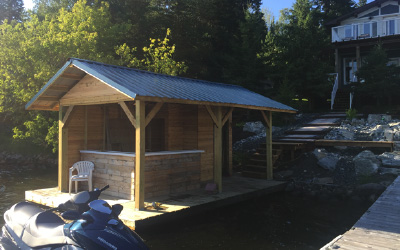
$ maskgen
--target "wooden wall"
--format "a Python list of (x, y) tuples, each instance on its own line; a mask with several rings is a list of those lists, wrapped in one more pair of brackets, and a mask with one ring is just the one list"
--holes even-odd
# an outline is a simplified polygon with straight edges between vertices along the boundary
[[(106, 133), (104, 126), (105, 107), (108, 120), (108, 132), (111, 139), (112, 150), (130, 152), (134, 152), (134, 128), (118, 104), (109, 104), (107, 105), (75, 106), (68, 125), (68, 168), (74, 163), (81, 160), (80, 150), (84, 149), (93, 150), (103, 150), (104, 137)], [(196, 149), (206, 151), (201, 154), (200, 162), (201, 166), (200, 175), (200, 181), (203, 183), (208, 182), (213, 180), (214, 151), (213, 129), (213, 122), (208, 112), (204, 106), (174, 104), (164, 104), (159, 113), (155, 116), (154, 121), (163, 120), (165, 128), (165, 150), (169, 151), (178, 150), (191, 150)], [(85, 148), (85, 114), (87, 114), (87, 140)], [(145, 110), (149, 112), (154, 104), (149, 103)]]
[(214, 143), (213, 136), (213, 122), (208, 112), (204, 106), (198, 106), (198, 150), (204, 150), (205, 152), (201, 154), (201, 182), (205, 182), (212, 181), (213, 179), (214, 151), (213, 153), (214, 148), (213, 147)]

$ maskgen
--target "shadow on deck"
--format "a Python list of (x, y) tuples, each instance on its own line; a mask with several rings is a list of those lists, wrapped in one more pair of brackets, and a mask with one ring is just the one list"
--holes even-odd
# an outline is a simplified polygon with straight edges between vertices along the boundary
[[(111, 205), (118, 203), (125, 207), (119, 217), (126, 225), (134, 229), (141, 227), (145, 227), (156, 223), (165, 222), (178, 218), (215, 208), (232, 204), (263, 195), (280, 191), (286, 187), (286, 182), (248, 178), (239, 176), (223, 177), (223, 193), (211, 194), (202, 189), (181, 194), (157, 199), (145, 200), (146, 211), (135, 211), (135, 201), (121, 199), (107, 195), (101, 195), (100, 198), (107, 201)], [(25, 199), (40, 204), (51, 207), (55, 207), (72, 197), (67, 193), (59, 192), (55, 186), (54, 188), (25, 191)], [(153, 202), (161, 202), (160, 209), (155, 209), (151, 206)]]

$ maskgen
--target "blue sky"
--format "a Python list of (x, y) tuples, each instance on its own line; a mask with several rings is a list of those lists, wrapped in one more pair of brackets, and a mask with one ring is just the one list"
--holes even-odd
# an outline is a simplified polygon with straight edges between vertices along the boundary
[[(279, 15), (279, 11), (284, 8), (288, 8), (292, 6), (293, 2), (295, 2), (295, 0), (262, 0), (263, 3), (262, 8), (266, 7), (267, 8), (274, 13), (274, 14), (278, 19)], [(26, 8), (30, 9), (33, 7), (33, 3), (32, 0), (24, 0), (24, 4)]]
[[(296, 0), (262, 0), (262, 8), (266, 8), (270, 10), (274, 15), (276, 18), (277, 19), (279, 18), (280, 10), (284, 8), (288, 8), (292, 7), (292, 6), (295, 1)], [(33, 6), (32, 0), (24, 0), (24, 4), (26, 8), (31, 9)], [(373, 0), (368, 0), (368, 3), (372, 1)]]
[(262, 7), (260, 8), (266, 8), (272, 12), (277, 20), (279, 18), (280, 10), (285, 8), (289, 8), (292, 7), (292, 6), (295, 1), (296, 0), (262, 0)]

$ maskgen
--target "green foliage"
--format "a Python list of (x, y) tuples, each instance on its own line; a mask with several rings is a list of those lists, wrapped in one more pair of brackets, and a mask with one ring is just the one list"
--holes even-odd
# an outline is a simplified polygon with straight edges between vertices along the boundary
[(356, 118), (357, 114), (357, 110), (353, 108), (354, 109), (347, 109), (346, 112), (346, 118), (351, 121), (352, 120), (355, 118)]
[(297, 0), (291, 9), (286, 9), (281, 12), (280, 22), (272, 24), (265, 39), (263, 51), (260, 55), (267, 67), (267, 72), (271, 79), (278, 87), (279, 92), (278, 94), (279, 98), (289, 100), (294, 98), (311, 100), (307, 103), (311, 105), (320, 98), (328, 96), (331, 89), (327, 77), (327, 73), (332, 72), (333, 69), (328, 58), (321, 52), (328, 50), (330, 45), (329, 36), (324, 27), (320, 26), (321, 20), (320, 9), (312, 8), (312, 2), (308, 0)]
[(24, 10), (24, 7), (23, 0), (0, 0), (0, 25), (4, 20), (8, 20), (8, 22), (11, 22), (12, 20), (21, 21)]
[(167, 33), (164, 40), (150, 38), (150, 43), (149, 47), (144, 47), (143, 50), (145, 59), (139, 59), (133, 54), (137, 51), (136, 47), (131, 49), (125, 42), (123, 45), (116, 47), (116, 52), (121, 58), (122, 64), (127, 64), (128, 67), (133, 67), (150, 71), (157, 73), (161, 73), (175, 76), (186, 72), (187, 68), (184, 62), (178, 62), (173, 59), (173, 56), (175, 52), (175, 45), (169, 46), (169, 37), (171, 33), (170, 29), (167, 29)]
[(357, 91), (361, 94), (367, 97), (375, 98), (377, 107), (385, 103), (390, 106), (393, 98), (398, 97), (398, 93), (400, 90), (400, 67), (393, 65), (388, 65), (389, 61), (387, 54), (381, 45), (377, 45), (365, 58), (362, 63), (362, 65), (358, 71), (357, 76), (362, 79), (362, 83), (357, 85)]
[(16, 126), (14, 130), (16, 139), (25, 139), (30, 138), (36, 143), (42, 146), (49, 144), (54, 147), (58, 139), (54, 136), (55, 124), (54, 113), (48, 112), (25, 112), (24, 106), (56, 72), (65, 62), (70, 57), (77, 57), (111, 63), (116, 63), (114, 48), (130, 27), (129, 24), (117, 25), (111, 23), (107, 3), (101, 3), (98, 7), (87, 5), (86, 0), (81, 0), (76, 3), (71, 10), (61, 9), (56, 15), (48, 16), (41, 21), (34, 13), (24, 23), (5, 23), (0, 26), (0, 75), (0, 115), (11, 121)]

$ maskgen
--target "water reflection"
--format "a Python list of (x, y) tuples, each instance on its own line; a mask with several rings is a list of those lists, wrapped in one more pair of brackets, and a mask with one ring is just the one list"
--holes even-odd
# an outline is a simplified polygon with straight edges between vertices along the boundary
[[(350, 229), (371, 204), (348, 200), (331, 200), (319, 201), (314, 198), (301, 197), (283, 193), (272, 194), (244, 202), (216, 209), (170, 223), (157, 225), (138, 230), (139, 234), (143, 237), (150, 248), (155, 250), (160, 249), (164, 250), (175, 249), (318, 249), (336, 237)], [(17, 202), (24, 200), (24, 190), (53, 187), (57, 185), (57, 169), (42, 171), (0, 167), (0, 227), (4, 224), (3, 216), (4, 212)]]
[(22, 169), (17, 166), (0, 166), (0, 226), (4, 225), (4, 220), (3, 216), (4, 212), (8, 209), (14, 204), (25, 199), (25, 190), (38, 189), (43, 188), (47, 188), (57, 186), (57, 169), (42, 170)]

